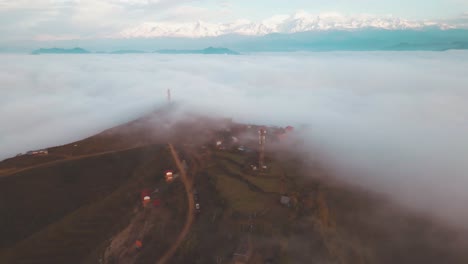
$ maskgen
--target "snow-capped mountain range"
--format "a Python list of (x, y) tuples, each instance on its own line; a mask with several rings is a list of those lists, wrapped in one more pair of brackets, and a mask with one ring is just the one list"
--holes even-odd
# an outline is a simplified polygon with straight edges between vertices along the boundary
[(166, 37), (188, 37), (192, 38), (205, 37), (212, 37), (230, 34), (260, 36), (273, 33), (293, 33), (311, 31), (340, 30), (354, 30), (368, 28), (385, 29), (389, 30), (406, 29), (419, 29), (427, 27), (436, 27), (442, 29), (448, 29), (457, 28), (456, 25), (441, 22), (427, 21), (417, 21), (388, 16), (381, 17), (373, 15), (346, 16), (338, 13), (329, 13), (314, 15), (303, 12), (299, 12), (292, 15), (280, 15), (269, 18), (260, 22), (254, 22), (246, 20), (239, 20), (229, 23), (212, 23), (200, 21), (189, 23), (147, 22), (133, 27), (127, 28), (112, 36), (116, 38), (143, 38)]

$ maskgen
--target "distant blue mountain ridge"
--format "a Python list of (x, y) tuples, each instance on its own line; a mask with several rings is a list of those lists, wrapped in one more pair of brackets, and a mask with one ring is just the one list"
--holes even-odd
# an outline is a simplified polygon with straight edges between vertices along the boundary
[(84, 49), (80, 48), (76, 47), (78, 48), (67, 49), (61, 48), (41, 48), (32, 52), (32, 54), (75, 54), (83, 54), (90, 53), (90, 52)]
[[(154, 53), (169, 54), (219, 54), (234, 55), (238, 55), (241, 53), (225, 48), (218, 48), (211, 47), (200, 50), (185, 50), (167, 49), (154, 51)], [(70, 49), (60, 48), (41, 48), (32, 52), (32, 54), (87, 54), (92, 52), (78, 47)], [(95, 52), (101, 54), (133, 54), (150, 53), (145, 51), (139, 50), (116, 50), (118, 51), (106, 52)]]
[(299, 51), (406, 51), (424, 50), (431, 51), (442, 51), (456, 49), (468, 49), (468, 30), (441, 30), (437, 29), (415, 30), (370, 30), (344, 31), (335, 31), (305, 32), (290, 34), (272, 34), (259, 38), (248, 39), (240, 42), (233, 46), (242, 51), (247, 50), (253, 52), (263, 51), (276, 52)]
[(220, 54), (233, 55), (237, 55), (241, 54), (237, 52), (226, 48), (218, 48), (210, 47), (205, 49), (199, 50), (180, 50), (166, 49), (154, 51), (157, 53), (168, 54)]
[[(145, 51), (137, 50), (118, 50), (110, 52), (107, 53), (114, 54), (135, 54), (146, 53)], [(102, 53), (106, 53), (108, 52), (104, 52)]]
[[(139, 39), (105, 39), (45, 42), (49, 45), (67, 47), (85, 47), (91, 50), (116, 50), (108, 53), (119, 54), (153, 52), (168, 54), (233, 54), (255, 52), (279, 52), (302, 51), (429, 51), (464, 50), (468, 49), (468, 29), (460, 29), (442, 30), (434, 28), (428, 28), (419, 30), (393, 30), (371, 29), (348, 31), (315, 31), (286, 34), (272, 34), (260, 36), (226, 35), (222, 36), (190, 39), (186, 38), (161, 38)], [(74, 48), (76, 49), (40, 49), (32, 52), (36, 54), (49, 53), (90, 53), (86, 49)], [(41, 41), (41, 45), (46, 44)], [(23, 45), (32, 45), (28, 43)]]

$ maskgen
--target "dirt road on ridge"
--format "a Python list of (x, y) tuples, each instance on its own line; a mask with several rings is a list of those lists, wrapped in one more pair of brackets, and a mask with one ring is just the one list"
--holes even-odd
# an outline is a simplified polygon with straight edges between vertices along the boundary
[(157, 264), (163, 264), (168, 262), (173, 256), (181, 244), (182, 244), (190, 230), (191, 227), (194, 220), (195, 207), (194, 199), (192, 191), (192, 184), (176, 151), (172, 144), (168, 144), (171, 153), (178, 169), (180, 173), (181, 178), (184, 185), (187, 197), (188, 206), (187, 213), (187, 218), (184, 226), (182, 230), (176, 240), (173, 244), (166, 252), (157, 262)]

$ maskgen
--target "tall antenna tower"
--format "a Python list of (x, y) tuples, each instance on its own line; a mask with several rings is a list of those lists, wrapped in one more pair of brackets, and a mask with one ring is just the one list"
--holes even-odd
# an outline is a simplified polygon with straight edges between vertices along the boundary
[(167, 91), (167, 98), (169, 104), (171, 101), (171, 92), (169, 88)]
[(266, 137), (266, 133), (267, 133), (266, 129), (262, 128), (258, 131), (259, 135), (259, 169), (263, 169), (265, 165), (264, 164), (264, 156)]

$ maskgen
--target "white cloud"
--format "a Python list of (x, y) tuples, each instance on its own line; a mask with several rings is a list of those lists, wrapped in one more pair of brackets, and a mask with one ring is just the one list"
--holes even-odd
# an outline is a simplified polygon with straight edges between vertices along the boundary
[(71, 35), (73, 34), (67, 35), (68, 34), (62, 35), (49, 35), (45, 34), (43, 35), (36, 35), (34, 38), (35, 41), (62, 41), (71, 40), (82, 39), (83, 37), (79, 35)]
[(96, 38), (101, 38), (126, 27), (156, 18), (163, 15), (167, 10), (172, 9), (186, 3), (190, 3), (193, 0), (183, 0), (171, 1), (167, 0), (151, 1), (97, 0), (29, 0), (7, 1), (0, 0), (0, 32), (4, 40), (11, 39), (32, 39), (39, 35), (78, 35), (84, 38), (88, 38), (92, 36)]
[(218, 10), (218, 12), (205, 8), (186, 5), (182, 5), (184, 6), (179, 6), (168, 10), (162, 14), (163, 20), (166, 22), (190, 22), (202, 20), (213, 19), (217, 19), (222, 15), (222, 10)]
[(452, 223), (466, 226), (468, 195), (466, 191), (468, 164), (468, 118), (467, 66), (468, 53), (459, 51), (439, 53), (429, 52), (377, 52), (303, 53), (282, 55), (228, 56), (167, 56), (154, 54), (113, 56), (107, 55), (65, 56), (0, 55), (0, 87), (15, 87), (0, 90), (0, 157), (6, 157), (32, 149), (57, 145), (80, 139), (136, 117), (165, 101), (165, 89), (171, 88), (174, 100), (185, 102), (206, 113), (220, 113), (240, 121), (284, 125), (308, 124), (310, 129), (305, 135), (312, 160), (320, 159), (334, 168), (338, 179), (364, 186), (377, 192), (381, 192), (410, 207), (435, 215)]
[(22, 8), (29, 9), (33, 8), (41, 9), (50, 7), (50, 5), (57, 7), (60, 5), (70, 3), (77, 2), (72, 0), (68, 1), (60, 1), (38, 0), (17, 0), (13, 1), (9, 0), (0, 0), (0, 9), (4, 10), (7, 9), (18, 9)]

